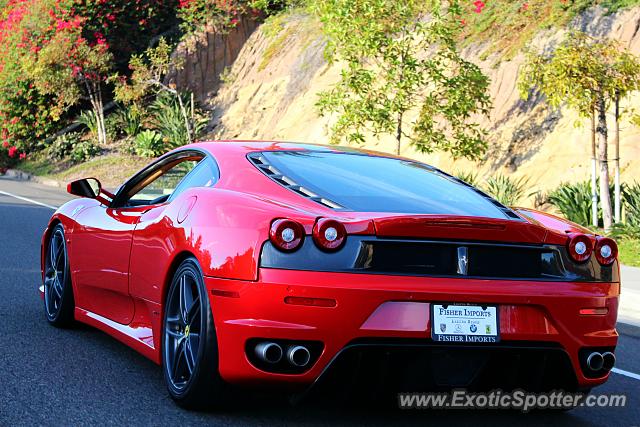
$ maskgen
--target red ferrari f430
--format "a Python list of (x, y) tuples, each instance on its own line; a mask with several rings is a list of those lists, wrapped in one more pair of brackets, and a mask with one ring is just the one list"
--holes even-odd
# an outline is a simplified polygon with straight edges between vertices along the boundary
[(616, 322), (620, 285), (616, 243), (570, 222), (542, 212), (507, 207), (465, 182), (426, 164), (394, 156), (337, 147), (289, 143), (236, 141), (199, 143), (181, 147), (157, 159), (111, 193), (92, 177), (70, 183), (67, 190), (78, 197), (56, 211), (42, 237), (42, 293), (47, 321), (61, 327), (75, 320), (99, 328), (162, 366), (170, 396), (185, 408), (222, 401), (228, 385), (301, 393), (324, 384), (392, 392), (440, 390), (462, 387), (472, 390), (511, 389), (585, 391), (606, 381), (615, 362)]

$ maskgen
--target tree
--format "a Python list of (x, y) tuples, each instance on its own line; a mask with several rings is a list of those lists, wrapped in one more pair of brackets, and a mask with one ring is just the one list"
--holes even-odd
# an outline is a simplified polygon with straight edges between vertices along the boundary
[[(599, 164), (599, 190), (605, 230), (610, 230), (612, 226), (612, 211), (609, 186), (609, 176), (607, 150), (608, 146), (608, 130), (606, 114), (611, 103), (615, 100), (617, 95), (626, 94), (638, 88), (638, 75), (640, 71), (640, 64), (636, 58), (626, 51), (621, 50), (617, 42), (606, 39), (595, 39), (581, 32), (573, 32), (550, 54), (540, 54), (529, 52), (518, 83), (522, 98), (528, 98), (534, 89), (545, 96), (549, 104), (557, 108), (564, 105), (576, 111), (583, 117), (595, 117), (595, 133), (597, 137), (597, 152)], [(592, 144), (594, 157), (596, 144)]]
[[(171, 69), (181, 67), (180, 63), (172, 60), (172, 47), (161, 37), (157, 46), (148, 48), (142, 55), (133, 55), (129, 67), (133, 73), (129, 79), (116, 75), (110, 79), (116, 82), (115, 93), (116, 100), (128, 104), (133, 104), (140, 108), (141, 104), (148, 95), (157, 95), (163, 92), (174, 97), (178, 103), (184, 124), (187, 137), (186, 143), (192, 142), (194, 138), (194, 123), (185, 106), (182, 95), (173, 85), (165, 83), (164, 79)], [(194, 112), (194, 106), (190, 105), (191, 116)]]
[(616, 223), (621, 223), (621, 204), (620, 157), (620, 123), (621, 117), (620, 102), (632, 92), (640, 88), (640, 60), (635, 56), (626, 50), (622, 50), (616, 59), (613, 69), (614, 79), (614, 93), (613, 97), (614, 109), (614, 171), (615, 205), (614, 214)]
[(68, 3), (61, 1), (56, 3), (45, 16), (49, 20), (42, 22), (43, 16), (25, 28), (28, 39), (32, 44), (31, 50), (21, 58), (22, 70), (39, 92), (52, 97), (53, 103), (50, 107), (53, 117), (57, 118), (69, 107), (75, 105), (82, 100), (89, 101), (96, 119), (98, 138), (98, 143), (106, 145), (107, 137), (104, 119), (104, 108), (102, 90), (102, 85), (111, 69), (113, 61), (113, 57), (105, 40), (101, 34), (94, 34), (92, 42), (83, 36), (83, 27), (84, 19), (72, 13)]
[(318, 0), (312, 6), (322, 22), (324, 32), (328, 40), (327, 55), (331, 61), (345, 61), (340, 80), (333, 89), (320, 93), (317, 105), (322, 115), (337, 113), (337, 120), (331, 130), (333, 143), (345, 138), (348, 142), (363, 143), (365, 130), (375, 135), (392, 134), (396, 141), (396, 153), (400, 153), (403, 141), (408, 140), (418, 151), (427, 153), (438, 149), (448, 151), (455, 157), (477, 158), (486, 150), (485, 133), (472, 119), (475, 114), (488, 114), (490, 102), (487, 92), (489, 81), (478, 67), (462, 58), (457, 48), (457, 39), (461, 26), (461, 9), (455, 0), (445, 7), (439, 2), (380, 0)]

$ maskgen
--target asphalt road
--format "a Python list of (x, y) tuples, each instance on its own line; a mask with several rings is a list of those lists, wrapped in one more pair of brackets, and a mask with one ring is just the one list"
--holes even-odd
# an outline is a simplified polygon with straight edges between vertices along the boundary
[[(58, 206), (69, 198), (58, 189), (0, 178), (0, 426), (27, 425), (204, 425), (307, 425), (509, 425), (640, 425), (640, 380), (615, 373), (606, 385), (596, 388), (594, 393), (624, 393), (628, 396), (626, 408), (579, 408), (568, 413), (539, 411), (525, 414), (513, 411), (459, 410), (397, 410), (372, 407), (346, 408), (311, 403), (294, 407), (258, 397), (238, 402), (238, 407), (227, 411), (198, 413), (185, 411), (173, 405), (164, 388), (161, 370), (154, 364), (103, 333), (88, 327), (79, 326), (70, 330), (62, 330), (51, 327), (45, 321), (42, 303), (37, 293), (39, 282), (39, 248), (41, 233), (53, 211), (47, 207), (13, 197), (19, 196), (51, 206)], [(622, 325), (617, 367), (629, 373), (640, 374), (640, 328)]]

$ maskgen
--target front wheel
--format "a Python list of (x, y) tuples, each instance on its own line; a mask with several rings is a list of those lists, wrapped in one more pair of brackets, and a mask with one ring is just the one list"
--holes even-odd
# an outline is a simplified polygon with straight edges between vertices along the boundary
[(168, 292), (164, 309), (163, 329), (164, 333), (162, 347), (164, 377), (170, 396), (182, 407), (195, 409), (214, 404), (220, 404), (224, 396), (224, 384), (218, 373), (218, 349), (214, 323), (209, 301), (200, 268), (195, 258), (188, 258), (179, 267), (174, 276)]
[(49, 237), (45, 254), (44, 301), (46, 318), (49, 323), (55, 326), (62, 327), (67, 327), (71, 325), (73, 321), (74, 309), (74, 297), (71, 283), (69, 261), (63, 225), (59, 224), (54, 227)]

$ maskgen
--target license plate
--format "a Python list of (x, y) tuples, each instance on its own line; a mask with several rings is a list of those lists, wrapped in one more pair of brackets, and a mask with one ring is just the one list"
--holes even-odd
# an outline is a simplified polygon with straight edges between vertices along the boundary
[(482, 343), (494, 343), (499, 342), (498, 317), (498, 310), (497, 306), (484, 306), (460, 304), (446, 304), (431, 304), (431, 331), (432, 339), (439, 342)]

